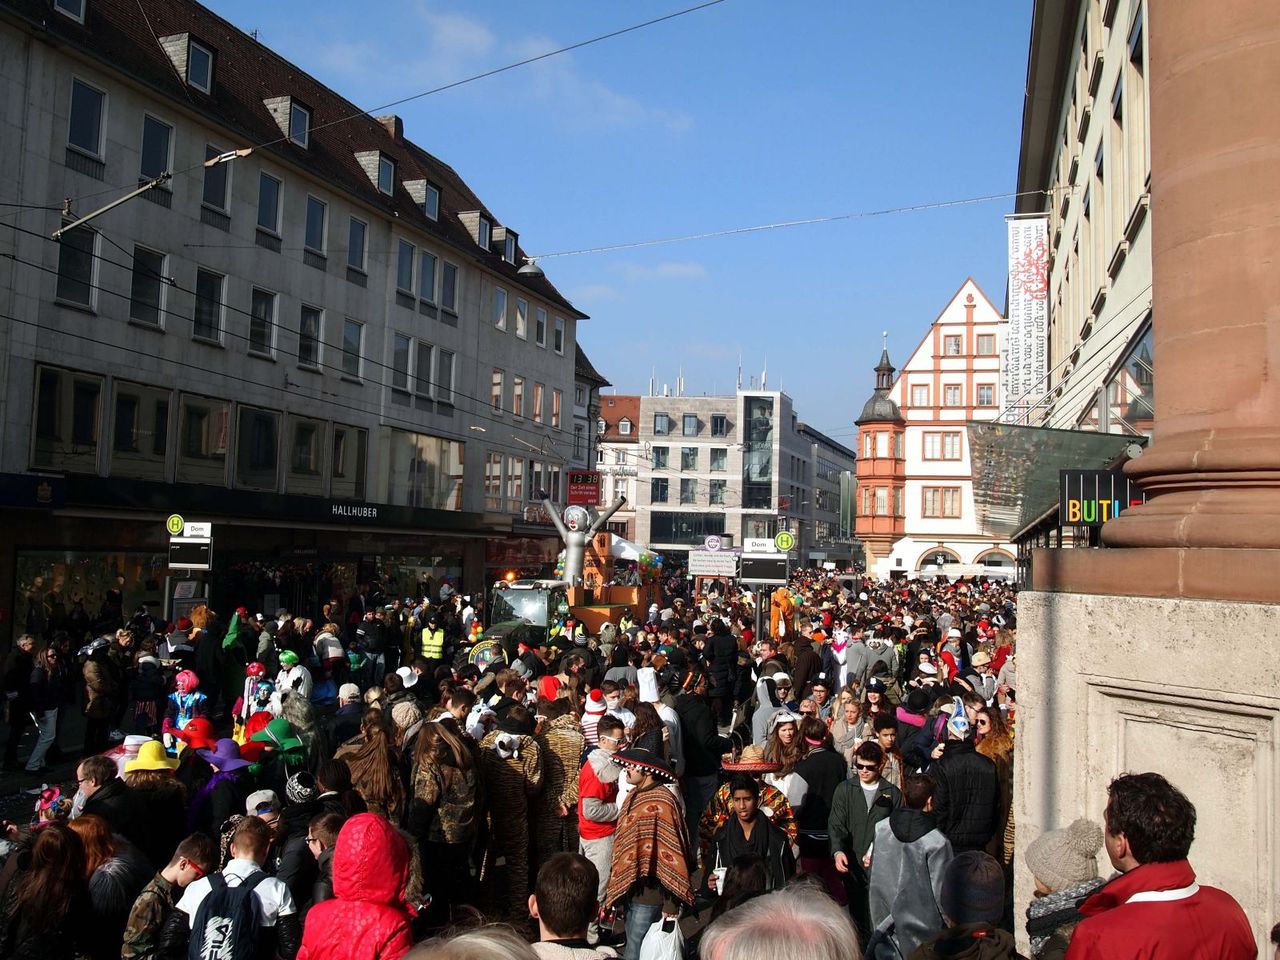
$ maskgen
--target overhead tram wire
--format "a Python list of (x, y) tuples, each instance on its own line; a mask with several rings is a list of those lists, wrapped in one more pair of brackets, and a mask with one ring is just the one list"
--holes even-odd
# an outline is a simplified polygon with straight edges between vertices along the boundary
[[(381, 104), (310, 127), (311, 133), (364, 117), (374, 117), (378, 111), (386, 110), (526, 66), (688, 15), (724, 3), (728, 0), (706, 0), (698, 4), (590, 38), (572, 43), (555, 49)], [(74, 204), (106, 194), (128, 189), (137, 184), (130, 184), (110, 188), (72, 198)], [(275, 146), (288, 140), (287, 134), (242, 149), (250, 152)], [(199, 169), (205, 165), (203, 161), (171, 173), (176, 176)]]

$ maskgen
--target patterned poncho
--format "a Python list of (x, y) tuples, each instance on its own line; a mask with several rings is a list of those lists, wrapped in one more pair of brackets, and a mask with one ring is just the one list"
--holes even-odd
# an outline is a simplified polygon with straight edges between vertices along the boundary
[(694, 903), (695, 896), (690, 875), (692, 861), (682, 816), (675, 800), (663, 785), (657, 785), (632, 791), (625, 800), (614, 837), (612, 867), (604, 902), (610, 906), (623, 899), (639, 881), (656, 880), (671, 897), (690, 905)]

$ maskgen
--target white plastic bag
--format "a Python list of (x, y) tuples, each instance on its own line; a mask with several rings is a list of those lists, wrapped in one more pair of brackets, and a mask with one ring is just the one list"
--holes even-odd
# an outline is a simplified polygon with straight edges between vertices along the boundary
[(643, 939), (638, 960), (683, 960), (684, 953), (683, 940), (678, 919), (664, 919), (653, 924)]

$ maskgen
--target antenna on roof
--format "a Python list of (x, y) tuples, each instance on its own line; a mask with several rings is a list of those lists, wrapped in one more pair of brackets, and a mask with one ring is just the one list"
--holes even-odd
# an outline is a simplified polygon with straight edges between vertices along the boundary
[(259, 30), (255, 28), (248, 33), (253, 40), (258, 41), (259, 39)]

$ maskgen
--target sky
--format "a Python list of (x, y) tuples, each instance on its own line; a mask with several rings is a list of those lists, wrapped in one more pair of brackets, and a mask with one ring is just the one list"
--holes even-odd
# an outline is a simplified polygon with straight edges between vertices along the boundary
[[(1031, 4), (1021, 1), (873, 3), (868, 0), (726, 0), (707, 9), (397, 107), (407, 136), (454, 167), (499, 220), (517, 231), (526, 252), (533, 255), (1011, 192), (1015, 191)], [(745, 384), (767, 372), (767, 386), (789, 393), (802, 420), (850, 445), (854, 419), (871, 391), (884, 330), (893, 360), (900, 364), (966, 277), (973, 276), (997, 307), (1005, 302), (1005, 223), (1012, 199), (969, 206), (856, 219), (606, 253), (546, 258), (541, 264), (555, 285), (591, 319), (579, 323), (579, 340), (599, 371), (622, 393), (647, 393), (651, 376), (673, 388), (682, 369), (687, 395), (733, 392), (741, 359)], [(275, 0), (205, 0), (213, 9), (363, 108), (375, 106), (693, 5), (695, 0), (512, 2), (508, 0)]]

